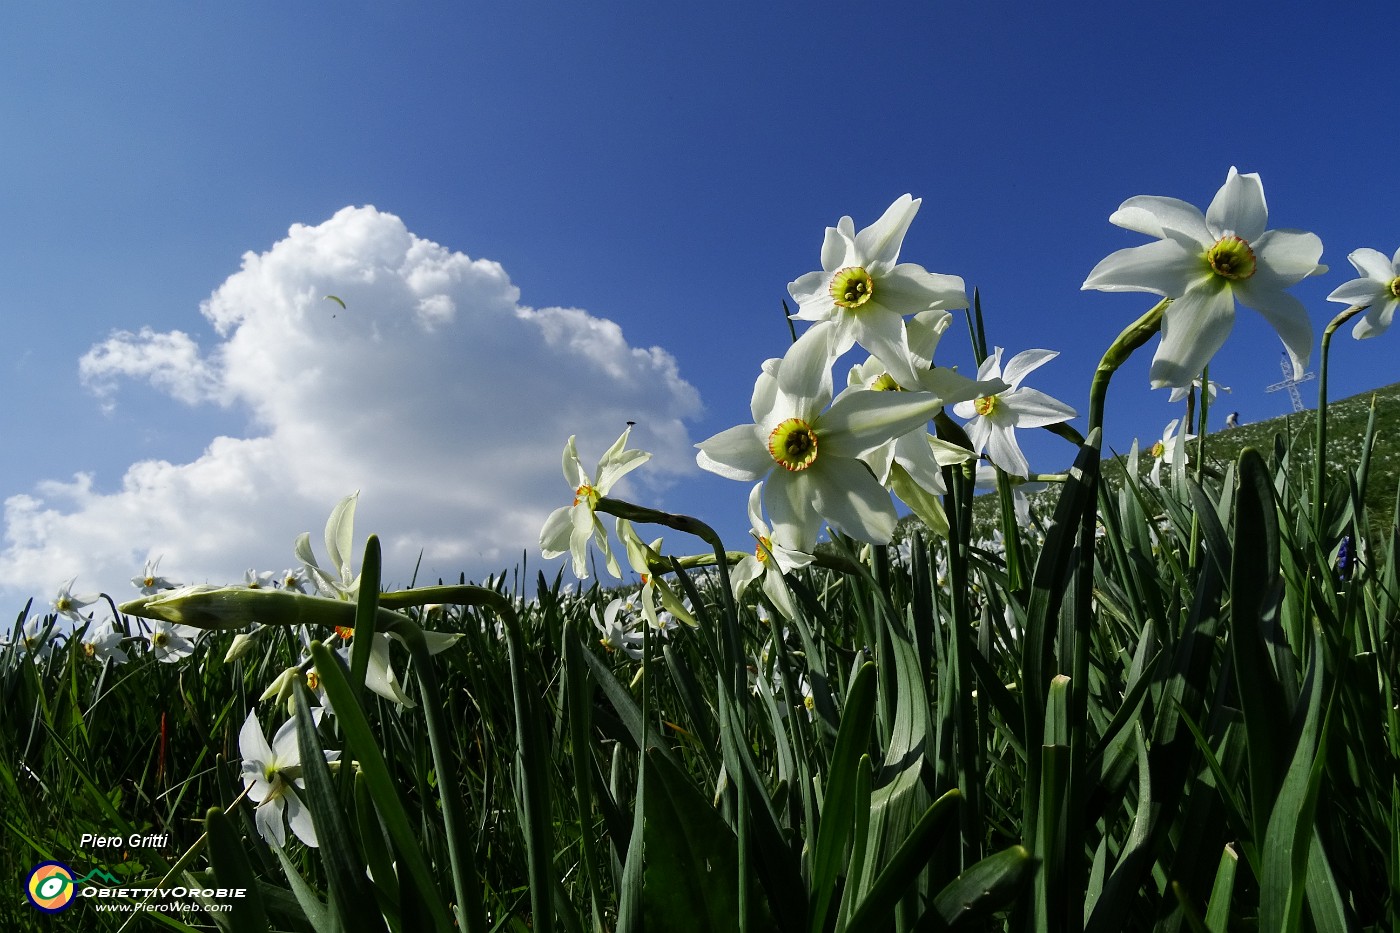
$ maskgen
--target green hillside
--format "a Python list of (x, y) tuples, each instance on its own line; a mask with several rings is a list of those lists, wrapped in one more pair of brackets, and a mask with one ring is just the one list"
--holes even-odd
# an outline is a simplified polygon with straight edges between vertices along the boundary
[[(1397, 489), (1400, 478), (1400, 382), (1328, 404), (1327, 473), (1333, 480), (1345, 476), (1345, 471), (1354, 471), (1359, 464), (1373, 404), (1375, 409), (1374, 439), (1364, 497), (1369, 522), (1373, 528), (1388, 525), (1393, 519)], [(1269, 458), (1276, 449), (1287, 452), (1296, 462), (1310, 464), (1314, 456), (1316, 413), (1313, 409), (1264, 421), (1215, 431), (1206, 436), (1204, 445), (1207, 469), (1222, 471), (1246, 448), (1252, 446)], [(975, 525), (989, 532), (999, 521), (995, 496), (980, 496), (975, 507)], [(1053, 505), (1057, 490), (1051, 489), (1031, 496), (1033, 508), (1043, 517)], [(1104, 470), (1109, 478), (1121, 477), (1128, 451), (1111, 451), (1119, 455)], [(1154, 461), (1146, 450), (1140, 454), (1140, 476), (1145, 480)], [(1193, 440), (1186, 445), (1191, 464), (1200, 456), (1201, 440)], [(1215, 406), (1210, 420), (1223, 424), (1225, 405)]]

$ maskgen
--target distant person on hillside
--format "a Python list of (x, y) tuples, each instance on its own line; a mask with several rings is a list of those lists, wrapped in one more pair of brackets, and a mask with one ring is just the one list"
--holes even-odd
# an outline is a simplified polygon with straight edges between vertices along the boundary
[(1225, 426), (1227, 429), (1234, 428), (1239, 426), (1239, 411), (1232, 411), (1226, 418)]

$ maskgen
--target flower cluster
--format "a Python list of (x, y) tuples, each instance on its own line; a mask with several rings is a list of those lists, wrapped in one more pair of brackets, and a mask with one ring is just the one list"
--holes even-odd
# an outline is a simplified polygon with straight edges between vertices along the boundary
[[(751, 420), (698, 443), (697, 464), (719, 475), (752, 484), (748, 515), (756, 543), (753, 555), (738, 562), (730, 578), (737, 596), (755, 582), (783, 614), (796, 612), (783, 575), (808, 564), (824, 525), (860, 541), (883, 545), (891, 540), (897, 519), (896, 497), (937, 533), (948, 530), (940, 499), (947, 492), (942, 470), (974, 459), (985, 450), (999, 467), (1026, 477), (1030, 468), (1014, 437), (1014, 428), (1049, 424), (1075, 417), (1074, 409), (1020, 384), (1022, 377), (1055, 354), (1038, 350), (1017, 356), (1002, 373), (1000, 348), (972, 379), (933, 362), (937, 345), (952, 319), (949, 310), (969, 307), (963, 279), (898, 260), (905, 236), (921, 202), (905, 194), (872, 225), (857, 232), (850, 216), (827, 229), (820, 253), (821, 268), (792, 280), (788, 289), (798, 308), (792, 319), (811, 324), (781, 357), (763, 362), (751, 393)], [(591, 475), (580, 465), (573, 437), (564, 451), (564, 472), (575, 499), (549, 516), (539, 537), (544, 557), (570, 553), (575, 575), (586, 577), (588, 545), (597, 545), (611, 574), (621, 576), (605, 531), (595, 512), (615, 482), (651, 455), (627, 448), (629, 432), (624, 430)], [(930, 421), (950, 404), (972, 419), (973, 450), (941, 439), (928, 431)], [(620, 523), (618, 531), (636, 570), (666, 605), (667, 593), (648, 572), (633, 531)], [(859, 343), (869, 356), (850, 369), (844, 389), (836, 393), (833, 371), (838, 360)]]
[[(757, 582), (766, 602), (790, 617), (796, 610), (785, 576), (811, 563), (823, 528), (872, 544), (889, 544), (895, 529), (897, 499), (938, 535), (949, 530), (942, 503), (945, 469), (978, 460), (979, 486), (1012, 492), (1020, 524), (1033, 525), (1025, 494), (1039, 480), (1017, 438), (1016, 429), (1057, 426), (1077, 416), (1074, 408), (1022, 383), (1058, 353), (1034, 348), (1006, 357), (1004, 349), (981, 350), (975, 379), (934, 363), (935, 351), (956, 310), (969, 308), (963, 279), (899, 260), (904, 240), (922, 202), (904, 194), (873, 224), (858, 231), (849, 215), (825, 231), (819, 267), (787, 285), (798, 310), (790, 318), (810, 325), (782, 356), (764, 360), (753, 386), (748, 421), (697, 443), (697, 462), (706, 471), (751, 484), (748, 511), (755, 547), (752, 556), (727, 557), (735, 597)], [(1129, 197), (1108, 219), (1117, 226), (1155, 238), (1148, 244), (1118, 250), (1097, 264), (1082, 284), (1084, 289), (1151, 293), (1165, 298), (1111, 348), (1099, 370), (1111, 374), (1132, 351), (1160, 332), (1149, 375), (1152, 387), (1170, 387), (1172, 402), (1229, 391), (1203, 374), (1232, 329), (1236, 301), (1259, 312), (1277, 330), (1298, 378), (1310, 358), (1313, 329), (1303, 304), (1286, 290), (1306, 278), (1324, 273), (1321, 239), (1309, 232), (1270, 228), (1261, 178), (1232, 169), (1205, 211), (1173, 197)], [(598, 512), (620, 507), (602, 502), (616, 482), (651, 456), (627, 447), (630, 428), (609, 448), (591, 475), (581, 464), (572, 436), (564, 451), (564, 475), (574, 494), (573, 502), (552, 512), (539, 537), (545, 558), (568, 554), (579, 579), (587, 577), (589, 544), (597, 546), (611, 575), (622, 576)], [(1332, 325), (1368, 309), (1352, 333), (1362, 339), (1387, 329), (1400, 302), (1400, 259), (1362, 248), (1349, 256), (1360, 276), (1327, 297), (1353, 306)], [(643, 614), (673, 605), (676, 595), (650, 572), (660, 561), (659, 544), (644, 546), (625, 520), (616, 529), (642, 585)], [(1152, 447), (1154, 483), (1164, 465), (1185, 466), (1189, 423), (1177, 418)], [(636, 650), (613, 609), (598, 620), (605, 646), (630, 653)], [(960, 445), (927, 429), (947, 406), (967, 424)], [(839, 358), (858, 345), (868, 353), (837, 393), (832, 372)], [(1090, 428), (1101, 427), (1102, 397), (1091, 393)]]

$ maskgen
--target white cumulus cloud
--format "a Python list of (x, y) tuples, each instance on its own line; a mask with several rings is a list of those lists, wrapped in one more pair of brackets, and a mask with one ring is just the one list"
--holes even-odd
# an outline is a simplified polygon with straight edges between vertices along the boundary
[(421, 551), (426, 582), (463, 571), (471, 577), (515, 565), (523, 550), (537, 556), (538, 531), (547, 513), (569, 497), (559, 465), (564, 441), (576, 433), (584, 457), (595, 457), (633, 420), (633, 443), (656, 454), (633, 483), (654, 504), (669, 480), (694, 469), (686, 421), (700, 415), (700, 398), (665, 350), (630, 346), (617, 324), (579, 309), (523, 307), (503, 267), (418, 238), (394, 215), (365, 207), (343, 209), (319, 226), (296, 225), (266, 253), (245, 253), (241, 266), (199, 308), (216, 335), (206, 348), (184, 331), (120, 330), (91, 348), (79, 361), (79, 377), (104, 407), (120, 406), (122, 383), (139, 379), (187, 406), (211, 404), (248, 414), (248, 437), (211, 437), (202, 455), (188, 463), (146, 460), (129, 466), (115, 491), (100, 492), (90, 471), (6, 499), (0, 589), (43, 598), (70, 576), (79, 575), (78, 590), (106, 589), (119, 599), (135, 594), (127, 582), (148, 556), (162, 556), (161, 573), (183, 582), (238, 582), (247, 567), (278, 570), (293, 565), (292, 541), (305, 530), (315, 542), (336, 500), (358, 488), (357, 539), (376, 531), (384, 544), (388, 582), (405, 583)]

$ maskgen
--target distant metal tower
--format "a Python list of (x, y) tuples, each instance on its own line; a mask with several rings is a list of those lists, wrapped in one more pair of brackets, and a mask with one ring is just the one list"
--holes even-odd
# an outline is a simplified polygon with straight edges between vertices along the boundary
[(1281, 368), (1285, 379), (1267, 387), (1266, 392), (1273, 392), (1284, 390), (1288, 392), (1295, 413), (1305, 411), (1306, 407), (1297, 387), (1299, 384), (1315, 379), (1315, 374), (1307, 371), (1301, 376), (1294, 379), (1292, 362), (1288, 354), (1284, 352), (1281, 359)]

